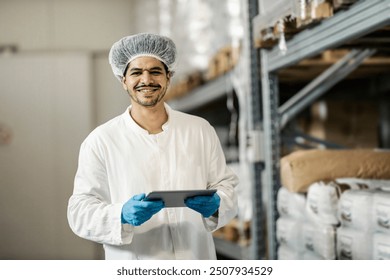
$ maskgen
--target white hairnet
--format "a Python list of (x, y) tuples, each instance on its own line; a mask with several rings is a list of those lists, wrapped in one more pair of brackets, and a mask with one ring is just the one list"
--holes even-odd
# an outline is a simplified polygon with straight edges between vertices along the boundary
[(125, 37), (114, 43), (109, 53), (109, 62), (112, 68), (114, 75), (121, 81), (125, 73), (124, 72), (128, 64), (133, 60), (141, 56), (146, 56), (153, 57), (161, 61), (167, 66), (169, 71), (172, 72), (176, 56), (176, 47), (173, 41), (167, 37), (159, 35), (146, 33), (143, 33)]

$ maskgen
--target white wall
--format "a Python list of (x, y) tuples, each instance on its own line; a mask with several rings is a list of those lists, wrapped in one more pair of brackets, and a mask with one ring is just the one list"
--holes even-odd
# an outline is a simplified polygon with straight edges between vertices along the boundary
[(78, 152), (80, 143), (89, 132), (92, 124), (91, 103), (91, 83), (90, 79), (91, 61), (88, 54), (83, 53), (45, 54), (36, 55), (26, 54), (0, 58), (0, 124), (7, 127), (11, 136), (9, 142), (0, 144), (0, 235), (2, 239), (0, 247), (0, 259), (89, 259), (98, 257), (96, 245), (76, 237), (69, 228), (66, 215), (67, 203), (73, 188), (73, 181), (77, 163)]
[[(124, 36), (139, 32), (158, 32), (158, 0), (150, 0), (146, 1), (138, 0), (18, 0), (0, 0), (0, 46), (15, 45), (20, 53), (29, 52), (40, 52), (53, 51), (57, 52), (80, 51), (90, 52), (93, 63), (92, 81), (93, 85), (94, 119), (94, 125), (98, 125), (124, 110), (124, 105), (129, 105), (129, 100), (123, 93), (119, 83), (115, 80), (108, 62), (108, 52), (113, 43)], [(145, 15), (152, 16), (145, 20)]]
[(0, 0), (0, 45), (9, 44), (16, 44), (20, 50), (87, 50), (96, 51), (109, 49), (114, 41), (134, 31), (133, 15), (137, 1), (131, 0), (14, 0)]
[(112, 44), (123, 36), (134, 33), (135, 27), (133, 14), (137, 11), (137, 0), (0, 0), (0, 47), (6, 45), (16, 45), (19, 51), (15, 54), (0, 54), (0, 71), (1, 79), (0, 102), (0, 125), (5, 124), (14, 134), (11, 144), (0, 145), (0, 234), (2, 241), (0, 248), (0, 259), (93, 259), (102, 257), (100, 245), (81, 239), (72, 233), (67, 223), (66, 214), (67, 201), (72, 192), (74, 175), (77, 165), (78, 149), (85, 136), (96, 126), (116, 115), (122, 113), (129, 103), (129, 99), (112, 73), (107, 59), (108, 51)]
[(130, 98), (127, 93), (123, 88), (121, 84), (113, 74), (107, 59), (108, 53), (104, 52), (94, 56), (93, 77), (94, 83), (93, 88), (95, 101), (95, 119), (97, 125), (101, 124), (118, 115), (124, 112), (130, 103)]

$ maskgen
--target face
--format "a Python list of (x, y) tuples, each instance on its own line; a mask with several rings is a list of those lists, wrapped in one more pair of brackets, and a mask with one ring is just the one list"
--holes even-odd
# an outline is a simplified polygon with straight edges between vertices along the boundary
[(166, 72), (163, 63), (157, 59), (150, 57), (139, 57), (130, 62), (127, 70), (122, 82), (123, 87), (128, 92), (134, 104), (134, 102), (144, 107), (153, 107), (160, 103), (165, 95), (170, 82), (170, 74)]

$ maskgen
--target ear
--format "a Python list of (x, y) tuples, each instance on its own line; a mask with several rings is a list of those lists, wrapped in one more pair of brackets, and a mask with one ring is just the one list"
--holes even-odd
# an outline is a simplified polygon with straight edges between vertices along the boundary
[(173, 76), (175, 72), (173, 71), (169, 71), (167, 74), (168, 79), (171, 79)]
[(169, 83), (170, 82), (174, 73), (175, 72), (171, 71), (167, 73), (167, 77)]
[(121, 80), (122, 87), (123, 87), (126, 92), (127, 90), (127, 85), (125, 84), (126, 78), (124, 77), (122, 77), (122, 82)]
[(171, 79), (172, 75), (171, 72), (168, 72), (167, 75), (167, 88), (170, 84)]

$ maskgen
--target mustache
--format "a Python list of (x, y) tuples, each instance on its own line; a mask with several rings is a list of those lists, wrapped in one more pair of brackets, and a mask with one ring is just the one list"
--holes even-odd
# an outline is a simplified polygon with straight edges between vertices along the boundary
[(147, 88), (152, 88), (157, 89), (161, 87), (158, 85), (143, 85), (145, 84), (137, 86), (134, 88), (137, 90)]

